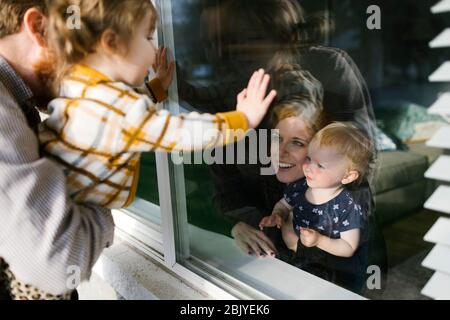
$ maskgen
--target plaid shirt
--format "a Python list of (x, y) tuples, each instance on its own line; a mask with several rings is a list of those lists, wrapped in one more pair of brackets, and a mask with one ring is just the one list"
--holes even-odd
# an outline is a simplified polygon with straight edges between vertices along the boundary
[(149, 87), (153, 101), (146, 95), (141, 95), (123, 83), (111, 81), (104, 75), (86, 66), (76, 65), (62, 81), (60, 97), (49, 104), (49, 117), (40, 128), (39, 137), (42, 149), (46, 155), (51, 157), (63, 166), (67, 175), (69, 192), (76, 202), (93, 203), (110, 208), (119, 208), (129, 205), (134, 199), (137, 183), (140, 153), (147, 151), (191, 151), (221, 145), (231, 141), (235, 133), (232, 129), (247, 130), (247, 121), (244, 114), (237, 112), (220, 113), (215, 115), (192, 113), (174, 116), (165, 110), (156, 110), (155, 101), (164, 97), (164, 92), (158, 80), (150, 82)]

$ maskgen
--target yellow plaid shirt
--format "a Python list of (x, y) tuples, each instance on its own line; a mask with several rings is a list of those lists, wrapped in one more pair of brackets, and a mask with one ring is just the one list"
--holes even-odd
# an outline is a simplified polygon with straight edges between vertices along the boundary
[[(195, 112), (174, 116), (165, 110), (156, 110), (155, 103), (146, 95), (139, 94), (126, 84), (109, 80), (106, 76), (91, 68), (76, 64), (62, 81), (60, 93), (60, 97), (52, 101), (48, 106), (49, 118), (39, 127), (39, 139), (43, 153), (64, 166), (67, 177), (68, 191), (76, 202), (91, 203), (110, 208), (119, 208), (129, 205), (135, 197), (139, 167), (140, 153), (147, 151), (166, 151), (181, 150), (190, 151), (224, 144), (235, 138), (233, 129), (242, 129), (244, 133), (248, 127), (245, 115), (240, 112), (230, 112), (213, 115), (209, 114), (200, 114)], [(154, 80), (149, 83), (152, 99), (156, 100), (166, 97), (158, 80)]]

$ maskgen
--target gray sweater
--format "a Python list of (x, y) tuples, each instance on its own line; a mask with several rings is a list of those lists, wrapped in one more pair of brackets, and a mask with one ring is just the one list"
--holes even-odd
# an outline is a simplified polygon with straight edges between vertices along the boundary
[(113, 242), (114, 224), (110, 211), (92, 206), (75, 205), (67, 195), (65, 177), (61, 168), (50, 160), (40, 157), (38, 141), (32, 128), (36, 126), (39, 118), (33, 103), (31, 90), (6, 61), (0, 56), (0, 255), (9, 265), (17, 279), (52, 294), (61, 294), (74, 289), (67, 286), (69, 278), (74, 276), (74, 270), (79, 270), (81, 281), (89, 278), (93, 266), (104, 248)]

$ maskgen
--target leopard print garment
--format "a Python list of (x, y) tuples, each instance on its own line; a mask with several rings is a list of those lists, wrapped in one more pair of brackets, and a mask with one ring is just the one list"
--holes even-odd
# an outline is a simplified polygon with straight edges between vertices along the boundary
[(8, 264), (0, 257), (0, 296), (2, 295), (1, 292), (5, 296), (9, 294), (10, 298), (14, 300), (70, 300), (72, 296), (72, 291), (62, 295), (54, 295), (46, 293), (36, 288), (31, 285), (23, 283), (17, 280), (14, 275), (9, 268)]

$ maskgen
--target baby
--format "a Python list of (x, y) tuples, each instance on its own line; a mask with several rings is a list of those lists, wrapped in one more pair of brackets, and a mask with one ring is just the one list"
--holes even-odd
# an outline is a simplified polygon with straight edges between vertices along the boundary
[[(350, 185), (356, 186), (367, 177), (372, 156), (372, 148), (370, 140), (358, 129), (349, 123), (336, 122), (329, 125), (318, 132), (309, 143), (307, 155), (303, 163), (303, 174), (298, 173), (298, 180), (288, 183), (283, 198), (275, 206), (271, 215), (263, 218), (260, 223), (260, 228), (275, 226), (281, 228), (283, 239), (289, 249), (297, 251), (298, 239), (305, 247), (316, 247), (333, 255), (343, 257), (351, 257), (358, 248), (361, 230), (364, 226), (365, 213), (360, 204), (356, 203), (348, 189)], [(290, 171), (289, 164), (280, 162), (280, 170)]]

